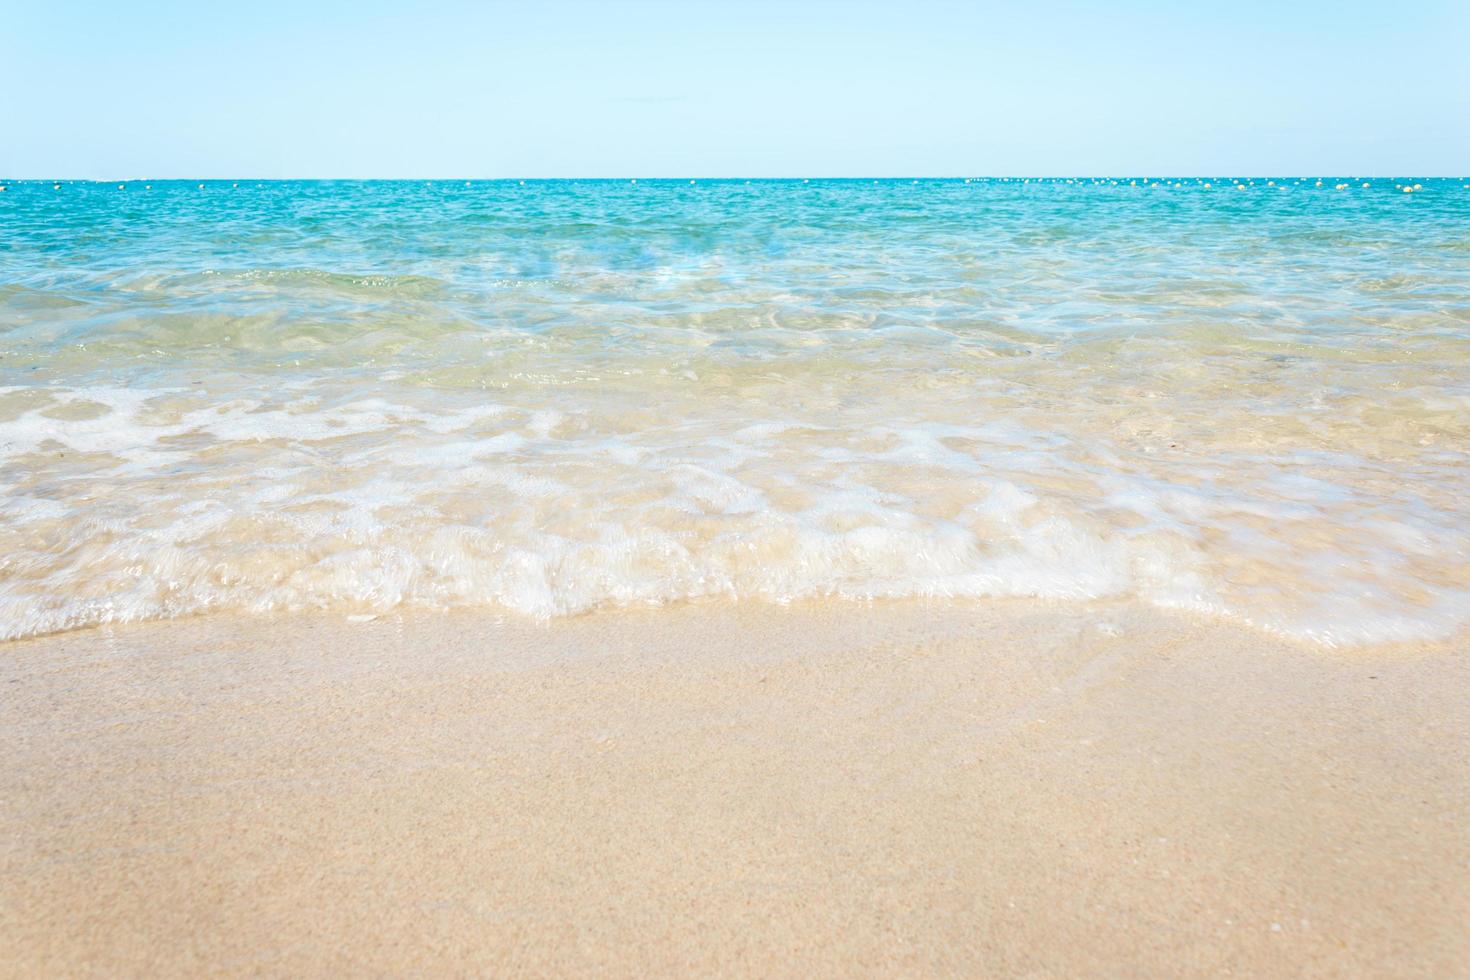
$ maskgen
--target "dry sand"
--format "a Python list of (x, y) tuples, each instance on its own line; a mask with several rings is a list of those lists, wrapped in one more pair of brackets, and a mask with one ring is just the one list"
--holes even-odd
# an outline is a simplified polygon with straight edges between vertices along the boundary
[(1132, 608), (910, 603), (786, 608), (715, 605), (595, 615), (539, 627), (470, 614), (418, 615), (357, 624), (330, 617), (212, 618), (83, 632), (5, 645), (0, 665), (0, 972), (7, 975), (476, 973), (519, 974), (1287, 975), (1442, 976), (1470, 974), (1470, 653), (1464, 642), (1435, 648), (1334, 651), (1291, 645), (1233, 626)]

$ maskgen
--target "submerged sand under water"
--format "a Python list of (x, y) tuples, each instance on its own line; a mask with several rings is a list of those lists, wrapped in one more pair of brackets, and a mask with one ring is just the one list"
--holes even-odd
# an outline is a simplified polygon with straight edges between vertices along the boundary
[(599, 613), (537, 625), (468, 611), (348, 622), (337, 616), (215, 617), (91, 630), (7, 644), (0, 674), (0, 972), (7, 975), (412, 973), (1152, 975), (1458, 976), (1470, 970), (1470, 644), (1465, 641), (1339, 652), (1136, 604), (910, 602), (771, 605), (710, 602), (660, 610)]

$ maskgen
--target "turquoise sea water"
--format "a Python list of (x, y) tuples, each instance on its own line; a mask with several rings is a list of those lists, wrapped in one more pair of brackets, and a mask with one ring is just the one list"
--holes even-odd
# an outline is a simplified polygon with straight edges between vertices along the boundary
[(536, 616), (700, 597), (1042, 596), (1069, 602), (1133, 600), (1238, 619), (1267, 630), (1343, 644), (1451, 636), (1470, 619), (1470, 180), (1338, 178), (1221, 179), (824, 181), (6, 182), (0, 197), (0, 637), (205, 611), (485, 606)]

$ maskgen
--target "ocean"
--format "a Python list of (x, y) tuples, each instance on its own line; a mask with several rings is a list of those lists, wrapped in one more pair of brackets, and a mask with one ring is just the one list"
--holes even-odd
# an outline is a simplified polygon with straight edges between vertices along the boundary
[(477, 181), (5, 181), (0, 198), (0, 638), (197, 614), (481, 608), (534, 618), (706, 598), (775, 601), (917, 597), (974, 602), (1026, 596), (1066, 603), (1136, 602), (1237, 621), (1285, 637), (1338, 646), (1445, 639), (1470, 625), (1470, 189), (1462, 179), (1251, 178)]

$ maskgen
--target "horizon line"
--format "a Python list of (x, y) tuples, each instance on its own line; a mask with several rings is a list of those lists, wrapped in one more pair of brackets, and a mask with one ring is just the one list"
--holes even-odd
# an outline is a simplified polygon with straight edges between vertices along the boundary
[(1041, 174), (919, 175), (911, 174), (843, 176), (837, 175), (791, 176), (697, 175), (511, 176), (479, 177), (467, 176), (350, 177), (334, 176), (251, 177), (247, 176), (176, 176), (172, 177), (130, 176), (95, 177), (33, 176), (0, 176), (0, 183), (59, 183), (216, 182), (284, 183), (303, 182), (382, 183), (447, 183), (586, 182), (689, 181), (727, 182), (894, 181), (1003, 181), (1222, 180), (1324, 180), (1334, 178), (1365, 180), (1417, 179), (1424, 180), (1467, 180), (1470, 174), (1351, 174), (1347, 173), (1171, 174), (1160, 172), (1138, 172), (1121, 174)]

